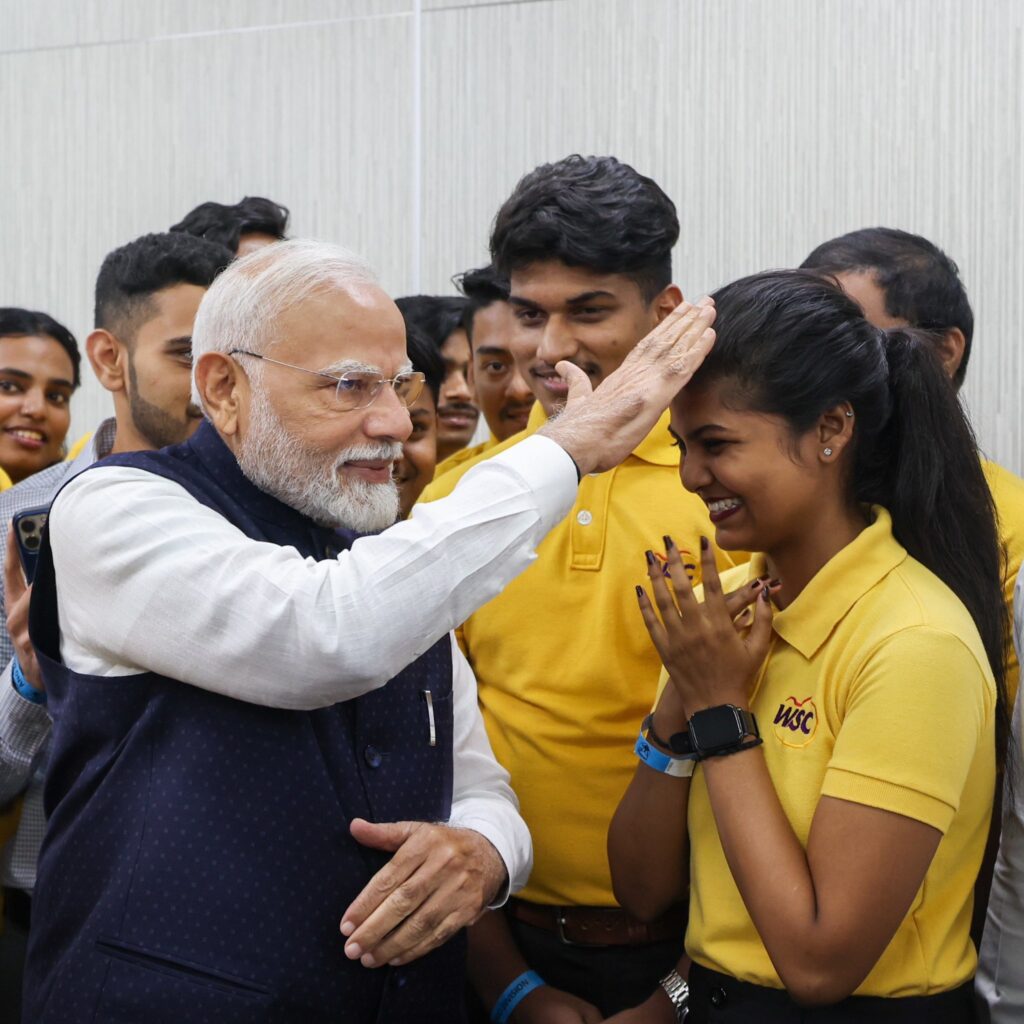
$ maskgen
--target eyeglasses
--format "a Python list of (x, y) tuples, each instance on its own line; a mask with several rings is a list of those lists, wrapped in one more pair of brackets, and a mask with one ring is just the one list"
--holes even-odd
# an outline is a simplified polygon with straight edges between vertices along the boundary
[(371, 371), (349, 371), (339, 376), (280, 361), (247, 350), (233, 349), (228, 355), (244, 355), (270, 363), (317, 376), (335, 382), (335, 398), (338, 408), (343, 411), (351, 411), (367, 407), (376, 399), (385, 385), (390, 385), (399, 401), (407, 407), (415, 402), (422, 392), (426, 375), (417, 371), (408, 371), (389, 379), (379, 373)]

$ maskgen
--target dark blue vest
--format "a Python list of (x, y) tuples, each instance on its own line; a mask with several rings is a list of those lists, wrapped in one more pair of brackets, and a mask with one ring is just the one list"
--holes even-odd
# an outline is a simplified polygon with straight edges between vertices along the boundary
[[(447, 635), (382, 689), (313, 713), (277, 710), (225, 698), (153, 673), (119, 677), (92, 677), (71, 671), (61, 663), (54, 573), (46, 545), (36, 575), (30, 620), (55, 722), (45, 794), (48, 828), (39, 863), (25, 990), (25, 1020), (40, 1024), (319, 1024), (448, 1024), (462, 1020), (463, 935), (408, 967), (369, 970), (344, 956), (339, 917), (388, 856), (360, 847), (348, 835), (349, 820), (447, 820), (452, 787), (452, 664)], [(173, 480), (255, 540), (287, 545), (316, 560), (335, 557), (353, 538), (319, 526), (251, 485), (213, 429), (204, 423), (190, 442), (159, 452), (112, 457), (102, 463), (138, 467)], [(436, 746), (430, 746), (426, 692), (430, 690), (437, 729)]]

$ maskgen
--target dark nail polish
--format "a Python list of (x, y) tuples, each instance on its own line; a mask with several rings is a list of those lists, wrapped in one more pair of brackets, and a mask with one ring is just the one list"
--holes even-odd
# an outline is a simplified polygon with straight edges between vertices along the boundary
[(768, 586), (764, 586), (761, 593), (761, 596), (765, 603), (770, 603), (770, 592)]
[(647, 562), (649, 566), (654, 567), (656, 560), (652, 550), (646, 550), (645, 553), (645, 557)]
[(635, 589), (638, 599), (642, 599), (644, 595), (644, 591), (642, 585), (636, 585)]
[(750, 589), (756, 589), (764, 586), (763, 578), (757, 578), (750, 583)]
[(770, 578), (769, 573), (765, 573), (756, 578), (760, 581), (765, 583), (769, 582)]
[(706, 536), (701, 536), (700, 540), (700, 544), (702, 551), (707, 551), (709, 548), (709, 542)]
[(665, 545), (666, 552), (669, 553), (673, 550), (675, 546), (671, 537), (667, 535), (663, 537), (663, 541)]
[(775, 588), (781, 586), (782, 582), (780, 578), (776, 578), (769, 581), (768, 587)]

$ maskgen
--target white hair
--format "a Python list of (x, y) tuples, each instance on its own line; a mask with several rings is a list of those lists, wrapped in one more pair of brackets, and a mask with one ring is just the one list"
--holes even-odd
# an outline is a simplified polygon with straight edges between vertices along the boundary
[[(274, 324), (285, 311), (326, 287), (353, 284), (377, 284), (376, 275), (362, 258), (343, 247), (312, 239), (292, 239), (265, 246), (234, 262), (215, 280), (201, 301), (192, 332), (193, 365), (206, 352), (227, 352), (240, 349), (262, 354), (274, 340)], [(261, 364), (251, 360), (255, 364), (245, 367), (251, 378), (259, 381)], [(202, 406), (193, 371), (192, 401)]]

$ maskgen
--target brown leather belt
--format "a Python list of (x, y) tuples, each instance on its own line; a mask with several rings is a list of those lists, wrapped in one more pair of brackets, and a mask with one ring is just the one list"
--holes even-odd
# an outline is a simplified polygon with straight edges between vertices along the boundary
[(651, 923), (644, 923), (621, 908), (541, 905), (513, 898), (507, 904), (507, 912), (519, 922), (557, 934), (564, 944), (584, 946), (638, 946), (675, 939), (682, 940), (687, 924), (687, 911), (685, 906), (675, 906)]

